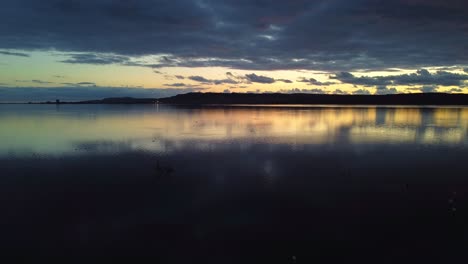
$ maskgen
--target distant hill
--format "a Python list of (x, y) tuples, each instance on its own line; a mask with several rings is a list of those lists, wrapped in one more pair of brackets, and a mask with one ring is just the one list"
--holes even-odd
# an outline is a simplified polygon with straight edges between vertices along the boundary
[(357, 105), (468, 105), (468, 94), (423, 93), (411, 94), (379, 95), (335, 95), (313, 94), (257, 94), (235, 93), (225, 94), (227, 93), (188, 93), (166, 98), (159, 99), (159, 102), (167, 104), (190, 104), (194, 105), (199, 104), (322, 104)]
[[(233, 93), (187, 93), (165, 98), (134, 98), (130, 97), (108, 98), (97, 100), (74, 102), (58, 102), (58, 104), (153, 104), (157, 102), (164, 104), (195, 105), (220, 104), (326, 104), (349, 105), (468, 105), (468, 94), (423, 93), (386, 95), (336, 95), (314, 94), (279, 94), (281, 93), (267, 94)], [(45, 102), (45, 104), (57, 104), (57, 102)]]
[(99, 100), (83, 101), (77, 103), (81, 104), (153, 104), (155, 103), (157, 99), (151, 98), (142, 98), (122, 97), (118, 97), (114, 98), (106, 98)]
[(96, 100), (92, 100), (73, 102), (54, 101), (50, 101), (39, 103), (42, 104), (154, 104), (157, 100), (158, 99), (150, 98), (143, 98), (121, 97), (116, 97), (114, 98), (107, 98)]

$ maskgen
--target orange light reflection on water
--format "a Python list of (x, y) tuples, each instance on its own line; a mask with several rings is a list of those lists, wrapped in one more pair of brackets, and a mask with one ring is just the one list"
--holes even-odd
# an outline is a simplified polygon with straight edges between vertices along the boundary
[(4, 153), (10, 151), (64, 152), (74, 148), (76, 144), (95, 141), (126, 142), (140, 148), (154, 149), (160, 147), (163, 141), (179, 142), (188, 140), (202, 142), (221, 142), (239, 140), (252, 143), (259, 142), (275, 144), (341, 144), (374, 143), (464, 144), (467, 142), (468, 108), (388, 108), (366, 107), (285, 108), (271, 107), (242, 107), (183, 109), (178, 109), (167, 106), (153, 107), (148, 106), (129, 109), (124, 107), (116, 108), (110, 107), (94, 111), (85, 108), (77, 110), (72, 106), (64, 106), (38, 115), (35, 111), (18, 114), (14, 112), (0, 114), (0, 151)]

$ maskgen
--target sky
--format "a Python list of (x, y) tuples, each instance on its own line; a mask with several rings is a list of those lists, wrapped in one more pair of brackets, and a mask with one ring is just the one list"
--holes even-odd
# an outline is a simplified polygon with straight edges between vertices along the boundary
[(462, 0), (220, 0), (2, 0), (0, 11), (0, 101), (80, 100), (120, 96), (147, 97), (164, 97), (186, 92), (269, 93), (384, 94), (432, 92), (468, 93), (468, 1)]

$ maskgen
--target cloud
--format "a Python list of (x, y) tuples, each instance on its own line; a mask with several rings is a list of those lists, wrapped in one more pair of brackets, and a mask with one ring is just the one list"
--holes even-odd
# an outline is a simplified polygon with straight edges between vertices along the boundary
[(375, 94), (378, 95), (397, 94), (396, 93), (398, 92), (396, 88), (388, 88), (388, 87), (384, 85), (380, 85), (376, 87), (376, 90)]
[(448, 91), (451, 93), (460, 93), (464, 92), (463, 89), (457, 88), (453, 88)]
[(15, 80), (15, 82), (20, 83), (33, 83), (42, 85), (47, 84), (52, 84), (55, 82), (45, 81), (39, 80), (33, 79), (35, 80)]
[(53, 87), (49, 88), (37, 87), (0, 87), (0, 102), (26, 102), (31, 101), (35, 102), (52, 101), (59, 99), (63, 101), (75, 101), (100, 99), (110, 97), (124, 97), (147, 98), (159, 98), (173, 96), (178, 94), (203, 91), (203, 88), (139, 88), (117, 87), (98, 87), (87, 86), (83, 87)]
[(468, 73), (468, 68), (464, 68), (463, 71), (466, 73)]
[(260, 89), (255, 89), (257, 90), (252, 90), (245, 92), (248, 94), (257, 94), (261, 93)]
[(186, 83), (173, 83), (171, 84), (164, 84), (164, 86), (177, 87), (185, 87), (190, 86), (185, 84)]
[(357, 95), (370, 95), (370, 91), (365, 89), (359, 89), (357, 90), (352, 92), (352, 94)]
[(308, 85), (325, 86), (336, 84), (337, 83), (331, 82), (321, 82), (313, 78), (308, 78), (302, 77), (297, 81), (300, 82), (307, 83)]
[(63, 82), (65, 83), (61, 83), (62, 85), (71, 86), (97, 86), (97, 84), (93, 82), (79, 82), (75, 83), (67, 82)]
[(228, 89), (226, 89), (222, 92), (225, 93), (230, 93), (232, 92)]
[(245, 85), (244, 85), (241, 85), (237, 86), (231, 86), (228, 88), (233, 89), (242, 89), (250, 87)]
[(204, 83), (212, 83), (212, 81), (205, 78), (201, 76), (191, 76), (189, 77), (188, 78), (188, 79), (194, 81)]
[(463, 86), (464, 82), (468, 80), (468, 74), (461, 74), (444, 71), (437, 71), (432, 73), (425, 69), (420, 69), (414, 73), (408, 74), (384, 76), (375, 76), (371, 77), (367, 76), (358, 77), (348, 72), (341, 72), (329, 77), (332, 79), (336, 79), (344, 83), (367, 86), (375, 86), (398, 85), (407, 85), (411, 86), (416, 85), (428, 85), (451, 86)]
[(292, 89), (287, 90), (285, 89), (281, 89), (280, 92), (283, 93), (288, 93), (290, 94), (299, 93), (318, 94), (327, 94), (327, 90), (326, 92), (325, 90), (316, 88), (312, 89), (304, 89), (294, 88)]
[(234, 80), (230, 79), (222, 79), (220, 80), (213, 80), (213, 84), (217, 85), (224, 84), (237, 84), (238, 82)]
[[(216, 66), (253, 70), (298, 69), (341, 71), (370, 70), (396, 68), (418, 68), (432, 66), (468, 65), (466, 22), (468, 15), (468, 2), (459, 0), (433, 1), (408, 0), (388, 1), (363, 0), (359, 1), (301, 0), (292, 1), (274, 0), (269, 1), (209, 0), (200, 1), (190, 0), (157, 1), (145, 0), (124, 1), (92, 0), (69, 1), (63, 0), (3, 0), (0, 12), (0, 48), (10, 50), (52, 50), (76, 54), (89, 53), (88, 57), (82, 55), (74, 56), (64, 62), (100, 64), (117, 63), (127, 65), (126, 61), (146, 55), (158, 55), (159, 59), (145, 64), (161, 67), (183, 66), (187, 67)], [(100, 58), (101, 54), (115, 54), (116, 58)], [(22, 20), (17, 17), (28, 17)]]
[(246, 79), (250, 82), (259, 83), (268, 84), (275, 83), (276, 81), (275, 79), (265, 76), (257, 75), (253, 73), (251, 74), (247, 74), (245, 75)]
[(421, 92), (426, 93), (433, 93), (437, 92), (437, 89), (439, 89), (435, 86), (427, 85), (420, 88), (420, 90)]
[(287, 79), (276, 79), (269, 77), (255, 74), (255, 73), (248, 74), (242, 75), (235, 75), (231, 72), (227, 72), (226, 75), (227, 76), (229, 80), (233, 80), (237, 83), (247, 83), (245, 84), (255, 83), (270, 84), (278, 82), (289, 83), (293, 83), (291, 80)]
[(339, 95), (344, 95), (348, 94), (348, 93), (340, 89), (336, 89), (332, 94)]
[(347, 83), (355, 85), (373, 86), (382, 85), (386, 85), (391, 84), (391, 81), (387, 79), (389, 77), (366, 77), (368, 76), (361, 77), (357, 77), (352, 74), (348, 72), (340, 72), (329, 78), (334, 79), (341, 81), (343, 83)]
[(21, 57), (30, 57), (30, 55), (25, 53), (15, 52), (4, 51), (0, 51), (0, 55), (18, 56)]
[(237, 84), (238, 82), (232, 79), (226, 78), (228, 79), (217, 79), (213, 80), (207, 79), (201, 76), (189, 76), (188, 79), (206, 84), (212, 84), (216, 85), (225, 84)]
[(69, 58), (60, 62), (74, 64), (92, 64), (96, 65), (117, 64), (124, 64), (131, 65), (130, 61), (130, 57), (117, 55), (113, 54), (93, 54), (87, 53), (89, 54), (68, 54)]
[(292, 81), (285, 79), (276, 79), (265, 76), (258, 75), (254, 73), (243, 75), (245, 76), (235, 75), (230, 72), (226, 73), (227, 78), (223, 79), (209, 79), (202, 76), (191, 76), (187, 78), (190, 80), (206, 84), (213, 84), (217, 85), (224, 84), (236, 84), (247, 83), (245, 84), (256, 83), (271, 84), (277, 82), (292, 83)]
[(185, 79), (185, 77), (180, 75), (175, 75), (174, 77), (178, 78), (176, 79), (181, 79), (181, 80)]
[(31, 80), (32, 83), (43, 84), (52, 84), (53, 82), (38, 80)]
[(93, 82), (78, 82), (77, 85), (81, 85), (79, 86), (83, 85), (87, 86), (88, 85), (94, 86), (97, 85)]

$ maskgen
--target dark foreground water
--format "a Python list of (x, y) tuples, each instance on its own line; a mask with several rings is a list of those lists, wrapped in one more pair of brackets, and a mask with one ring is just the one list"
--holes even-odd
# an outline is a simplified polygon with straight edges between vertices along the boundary
[(68, 256), (70, 262), (82, 263), (88, 256), (134, 257), (151, 257), (158, 263), (466, 263), (468, 257), (468, 108), (332, 107), (228, 107), (178, 108), (166, 106), (102, 106), (0, 105), (0, 255), (31, 257)]

